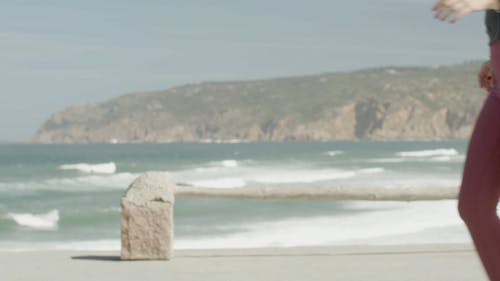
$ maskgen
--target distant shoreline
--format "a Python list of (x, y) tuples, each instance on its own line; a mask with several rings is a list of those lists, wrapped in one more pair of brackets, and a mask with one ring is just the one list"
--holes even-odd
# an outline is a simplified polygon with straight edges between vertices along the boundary
[(12, 141), (0, 142), (0, 145), (138, 145), (145, 144), (145, 145), (152, 144), (212, 144), (216, 145), (225, 144), (257, 144), (268, 143), (272, 144), (287, 143), (331, 143), (354, 142), (454, 142), (469, 141), (469, 139), (412, 139), (394, 140), (388, 139), (390, 140), (338, 140), (316, 141), (300, 141), (296, 140), (274, 141), (252, 141), (230, 142), (221, 141), (219, 142), (188, 141), (184, 142), (180, 141), (166, 142), (121, 142), (117, 143), (105, 142), (72, 142), (74, 143), (44, 142), (16, 141)]

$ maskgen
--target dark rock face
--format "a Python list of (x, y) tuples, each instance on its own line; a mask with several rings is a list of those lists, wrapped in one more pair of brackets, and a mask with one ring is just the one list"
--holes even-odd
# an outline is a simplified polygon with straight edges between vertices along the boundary
[(356, 118), (355, 135), (356, 137), (361, 139), (369, 137), (376, 130), (382, 128), (384, 116), (389, 105), (389, 103), (382, 104), (377, 101), (373, 98), (369, 98), (368, 100), (359, 102), (355, 105), (355, 114)]

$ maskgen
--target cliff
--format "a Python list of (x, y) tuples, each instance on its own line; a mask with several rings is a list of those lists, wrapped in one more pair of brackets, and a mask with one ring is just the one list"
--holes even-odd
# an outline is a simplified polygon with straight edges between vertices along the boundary
[(87, 142), (131, 142), (140, 141), (153, 142), (218, 140), (227, 141), (236, 139), (252, 141), (381, 139), (388, 140), (415, 139), (465, 139), (469, 137), (472, 127), (486, 94), (477, 87), (476, 74), (481, 62), (469, 62), (457, 65), (434, 67), (393, 67), (375, 68), (350, 72), (328, 73), (308, 76), (251, 81), (213, 82), (186, 85), (162, 91), (130, 94), (115, 98), (101, 104), (74, 106), (53, 114), (31, 140), (37, 142), (62, 143)]

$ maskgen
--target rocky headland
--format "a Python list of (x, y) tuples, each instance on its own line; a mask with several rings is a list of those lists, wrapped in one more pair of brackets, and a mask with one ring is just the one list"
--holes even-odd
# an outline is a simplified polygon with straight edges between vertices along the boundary
[(248, 81), (220, 82), (210, 82), (186, 85), (161, 91), (127, 94), (99, 104), (91, 104), (69, 107), (52, 115), (32, 138), (32, 142), (55, 143), (137, 142), (212, 141), (269, 141), (302, 140), (312, 141), (345, 140), (465, 139), (469, 138), (475, 119), (487, 94), (477, 87), (476, 74), (481, 62), (469, 62), (457, 65), (429, 67), (382, 67), (349, 72), (327, 73), (309, 76)]

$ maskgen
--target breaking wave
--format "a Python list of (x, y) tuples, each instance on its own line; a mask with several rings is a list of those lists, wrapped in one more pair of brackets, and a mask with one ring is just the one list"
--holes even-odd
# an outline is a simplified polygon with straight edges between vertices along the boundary
[[(303, 218), (294, 218), (240, 225), (241, 231), (217, 237), (177, 237), (175, 249), (233, 248), (284, 247), (326, 245), (382, 244), (407, 244), (410, 240), (412, 244), (429, 243), (444, 243), (462, 243), (471, 241), (454, 208), (455, 201), (449, 200), (440, 202), (387, 202), (383, 204), (379, 202), (351, 202), (361, 208), (369, 208), (373, 211), (341, 216), (322, 216)], [(425, 233), (431, 229), (436, 232)], [(370, 226), (370, 231), (366, 231), (367, 226)]]
[(277, 170), (267, 173), (260, 175), (256, 175), (252, 180), (262, 183), (276, 184), (281, 183), (311, 183), (321, 181), (331, 180), (338, 179), (354, 177), (356, 175), (356, 171), (346, 170), (324, 169), (326, 170)]
[(99, 174), (76, 177), (53, 178), (37, 181), (15, 182), (0, 182), (0, 190), (11, 191), (17, 190), (20, 191), (38, 191), (42, 190), (61, 191), (69, 192), (74, 191), (94, 191), (92, 190), (100, 191), (110, 189), (125, 189), (141, 174), (127, 173), (117, 173), (119, 174), (103, 175), (97, 175)]
[(441, 149), (426, 150), (412, 151), (404, 151), (396, 153), (398, 156), (405, 157), (421, 157), (442, 156), (455, 156), (459, 154), (457, 150), (452, 148), (448, 149), (441, 148)]
[(246, 183), (244, 179), (238, 178), (215, 178), (217, 179), (212, 179), (193, 181), (189, 183), (191, 184), (198, 187), (204, 187), (223, 188), (235, 188), (242, 187), (246, 186)]
[(333, 151), (329, 151), (325, 153), (326, 155), (331, 156), (335, 156), (343, 153), (343, 151), (339, 150), (335, 150)]
[(110, 163), (92, 164), (83, 163), (71, 164), (66, 164), (59, 166), (59, 169), (64, 170), (76, 170), (85, 173), (90, 173), (109, 174), (113, 174), (116, 172), (117, 168), (115, 163), (113, 162), (108, 162)]
[(223, 160), (219, 162), (216, 163), (223, 167), (238, 167), (239, 165), (237, 160), (229, 159), (227, 160)]
[(371, 167), (360, 169), (347, 169), (325, 168), (303, 167), (298, 166), (294, 167), (276, 166), (248, 166), (229, 167), (196, 168), (172, 172), (176, 181), (200, 187), (218, 187), (222, 188), (243, 187), (255, 184), (294, 184), (313, 183), (337, 180), (342, 180), (370, 174), (376, 174), (385, 172), (385, 169), (381, 167)]
[(442, 149), (427, 150), (407, 151), (396, 152), (397, 157), (384, 157), (378, 158), (366, 159), (365, 162), (376, 163), (390, 163), (413, 162), (459, 162), (465, 160), (465, 155), (461, 154), (455, 149), (451, 148), (449, 149), (440, 148)]
[(52, 210), (47, 213), (43, 214), (21, 213), (8, 213), (7, 218), (14, 220), (18, 225), (34, 229), (43, 230), (53, 230), (57, 229), (58, 225), (59, 217), (59, 210)]

